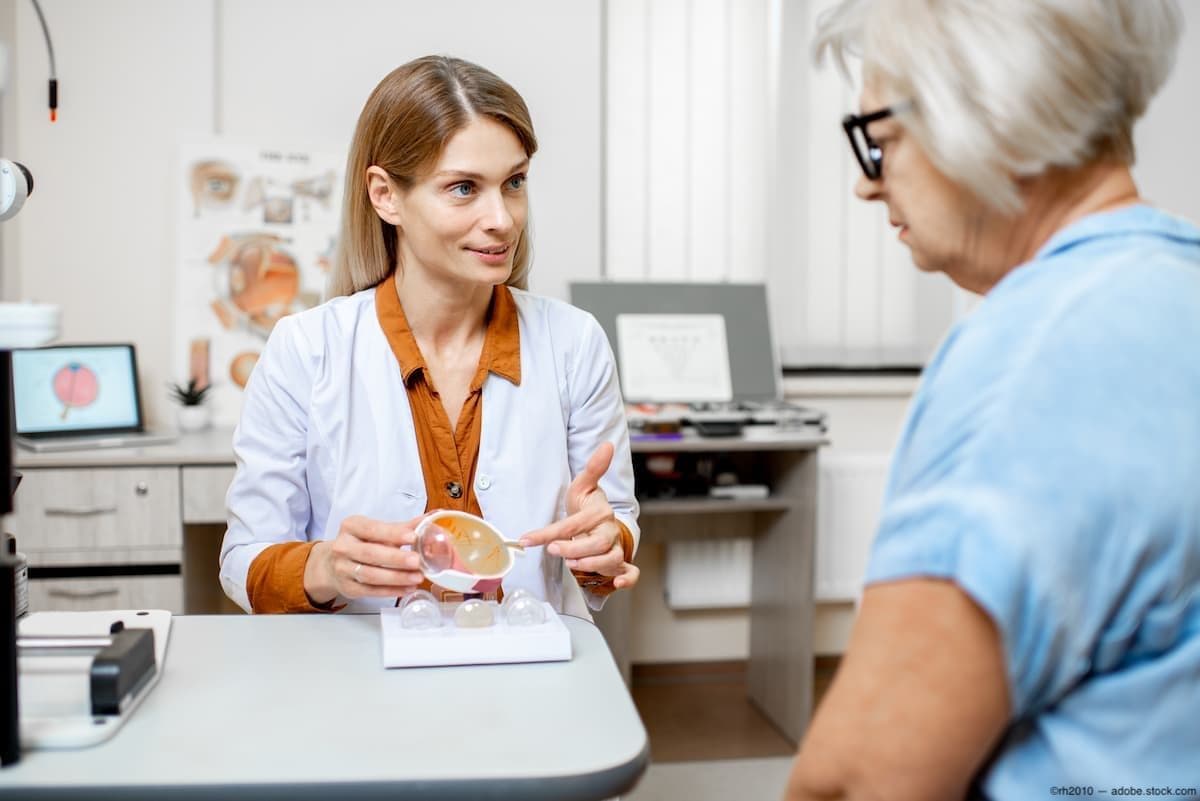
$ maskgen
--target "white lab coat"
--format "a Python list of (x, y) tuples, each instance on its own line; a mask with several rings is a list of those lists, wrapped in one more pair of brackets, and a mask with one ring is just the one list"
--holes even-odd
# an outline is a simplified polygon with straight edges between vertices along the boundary
[[(407, 521), (425, 512), (427, 498), (411, 412), (399, 366), (377, 319), (373, 288), (278, 321), (246, 387), (242, 416), (233, 438), (238, 470), (227, 495), (228, 525), (220, 553), (220, 580), (227, 595), (249, 612), (246, 581), (250, 564), (266, 548), (275, 543), (336, 538), (342, 519), (355, 514), (388, 521)], [(618, 517), (639, 541), (629, 438), (612, 351), (600, 326), (590, 314), (564, 303), (512, 289), (519, 317), (521, 384), (490, 373), (483, 384), (483, 421), (474, 488), (484, 517), (511, 539), (564, 518), (567, 487), (602, 441), (613, 442), (616, 454), (600, 485)], [(599, 609), (604, 599), (582, 591), (562, 562), (539, 547), (527, 550), (503, 582), (504, 589), (525, 588), (560, 611), (589, 619), (588, 607)], [(352, 602), (346, 611), (369, 612), (394, 603), (394, 599), (363, 599)]]

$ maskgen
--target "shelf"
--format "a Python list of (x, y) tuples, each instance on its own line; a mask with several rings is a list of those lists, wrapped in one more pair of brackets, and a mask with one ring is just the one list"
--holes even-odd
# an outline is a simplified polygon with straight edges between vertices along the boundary
[(681, 438), (643, 439), (632, 432), (631, 449), (633, 453), (703, 452), (721, 453), (725, 452), (812, 451), (830, 443), (827, 436), (819, 431), (811, 428), (778, 431), (769, 427), (747, 427), (747, 434), (730, 437), (702, 437), (690, 429), (685, 429)]
[(696, 497), (694, 498), (660, 499), (640, 501), (640, 512), (642, 516), (655, 515), (711, 514), (755, 512), (788, 512), (794, 507), (794, 501), (784, 498), (776, 497), (754, 500), (727, 499)]

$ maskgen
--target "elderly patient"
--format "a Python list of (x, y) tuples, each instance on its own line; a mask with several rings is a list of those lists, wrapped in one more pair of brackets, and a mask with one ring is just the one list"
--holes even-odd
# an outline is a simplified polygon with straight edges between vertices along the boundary
[[(862, 171), (855, 190), (863, 200), (881, 202), (920, 270), (939, 272), (984, 298), (949, 334), (928, 364), (896, 449), (859, 615), (843, 664), (800, 749), (787, 791), (789, 799), (1047, 799), (1069, 786), (1110, 798), (1115, 788), (1165, 789), (1170, 797), (1200, 784), (1200, 232), (1142, 197), (1132, 178), (1133, 126), (1169, 73), (1183, 19), (1171, 0), (849, 0), (821, 17), (815, 52), (862, 59), (861, 111), (843, 122)], [(1178, 131), (1178, 169), (1200, 177), (1189, 131)]]

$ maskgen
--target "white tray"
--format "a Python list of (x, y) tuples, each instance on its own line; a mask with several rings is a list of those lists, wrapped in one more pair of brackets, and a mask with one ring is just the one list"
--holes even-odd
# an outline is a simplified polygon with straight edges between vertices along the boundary
[(115, 610), (110, 611), (51, 612), (32, 613), (19, 621), (19, 634), (29, 636), (101, 636), (109, 634), (111, 625), (119, 619), (128, 628), (150, 628), (154, 630), (156, 673), (119, 715), (92, 716), (90, 696), (90, 656), (32, 656), (20, 658), (18, 663), (19, 685), (20, 736), (23, 750), (73, 748), (92, 745), (111, 738), (160, 679), (171, 623), (171, 612), (162, 610)]
[(568, 661), (572, 656), (570, 634), (558, 615), (548, 603), (543, 602), (548, 621), (538, 626), (508, 627), (498, 606), (493, 602), (496, 621), (491, 627), (475, 629), (457, 628), (452, 619), (457, 604), (442, 604), (443, 626), (438, 629), (416, 631), (402, 628), (400, 624), (400, 610), (392, 607), (380, 610), (383, 667), (417, 667), (558, 661)]

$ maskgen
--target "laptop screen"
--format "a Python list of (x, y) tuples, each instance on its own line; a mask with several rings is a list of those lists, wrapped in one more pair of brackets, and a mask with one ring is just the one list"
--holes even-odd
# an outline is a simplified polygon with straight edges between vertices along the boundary
[(17, 349), (12, 352), (12, 377), (16, 434), (23, 436), (42, 437), (140, 431), (142, 426), (134, 348), (128, 344), (57, 346), (35, 349)]
[[(774, 344), (765, 284), (621, 282), (574, 282), (570, 284), (571, 303), (592, 313), (606, 332), (615, 355), (626, 402), (710, 401), (771, 402), (781, 399), (782, 373)], [(718, 351), (727, 354), (720, 367), (727, 395), (723, 398), (688, 391), (687, 357), (708, 357), (699, 351), (687, 352), (688, 340), (719, 341)], [(644, 338), (652, 347), (630, 354), (623, 349), (622, 323), (632, 323), (629, 328), (640, 328)], [(630, 383), (638, 367), (658, 374), (653, 382), (642, 381), (640, 389)], [(713, 372), (702, 370), (691, 376), (691, 387), (699, 387), (696, 376), (704, 376), (704, 383), (713, 384)], [(675, 387), (666, 387), (663, 380), (672, 377)]]

